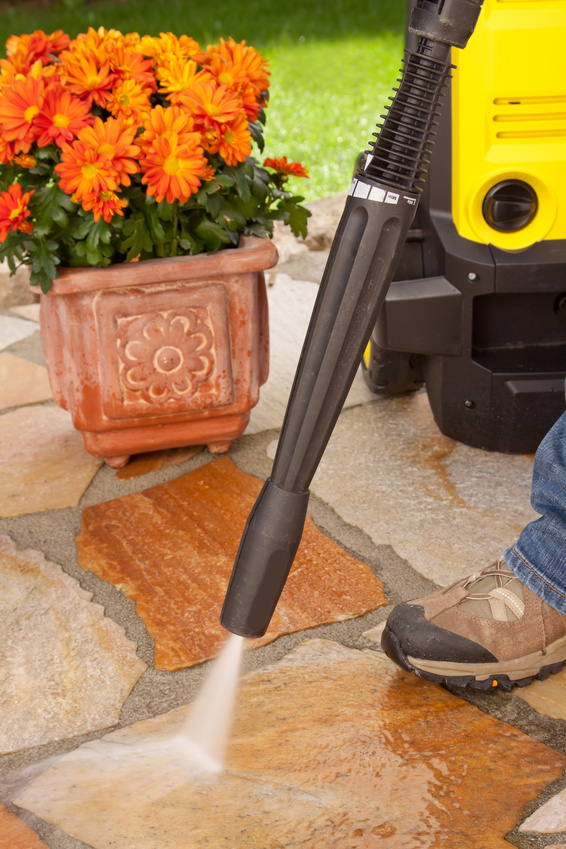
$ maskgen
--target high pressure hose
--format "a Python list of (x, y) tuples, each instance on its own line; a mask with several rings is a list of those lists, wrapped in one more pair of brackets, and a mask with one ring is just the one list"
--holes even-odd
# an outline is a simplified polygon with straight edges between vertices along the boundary
[(309, 496), (309, 487), (346, 398), (395, 271), (417, 207), (427, 169), (441, 100), (451, 69), (450, 47), (465, 47), (479, 16), (483, 0), (417, 0), (412, 12), (409, 29), (420, 37), (416, 52), (407, 52), (397, 89), (362, 168), (357, 170), (331, 249), (297, 369), (270, 478), (266, 482), (250, 514), (238, 550), (220, 620), (225, 629), (245, 637), (261, 637), (267, 629), (302, 537)]

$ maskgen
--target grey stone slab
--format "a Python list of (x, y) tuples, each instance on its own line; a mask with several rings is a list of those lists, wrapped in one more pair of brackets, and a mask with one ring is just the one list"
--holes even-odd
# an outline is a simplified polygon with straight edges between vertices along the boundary
[(419, 573), (441, 586), (488, 565), (515, 541), (523, 525), (536, 517), (529, 500), (533, 461), (531, 457), (496, 454), (465, 446), (441, 435), (433, 419), (425, 392), (414, 395), (380, 400), (343, 412), (310, 489), (333, 508), (342, 519), (366, 532), (376, 545), (388, 544)]
[[(317, 284), (302, 280), (296, 280), (285, 274), (277, 273), (274, 277), (274, 284), (268, 286), (268, 294), (270, 317), (270, 371), (268, 381), (261, 389), (259, 402), (252, 412), (246, 435), (281, 427), (288, 399), (316, 296), (319, 288)], [(345, 405), (347, 408), (372, 401), (375, 397), (366, 385), (360, 371), (355, 380)]]
[(37, 323), (13, 316), (4, 315), (0, 315), (0, 351), (17, 342), (24, 339), (37, 331)]

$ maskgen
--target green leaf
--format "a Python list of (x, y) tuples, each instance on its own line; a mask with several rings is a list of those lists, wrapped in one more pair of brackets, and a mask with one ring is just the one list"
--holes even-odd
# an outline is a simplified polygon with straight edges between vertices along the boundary
[(195, 232), (201, 240), (203, 244), (208, 252), (213, 252), (219, 249), (222, 244), (233, 244), (233, 240), (225, 228), (207, 219), (203, 219), (195, 229)]
[(123, 233), (126, 237), (121, 243), (120, 247), (123, 252), (127, 251), (126, 260), (131, 261), (144, 252), (151, 253), (153, 245), (151, 238), (145, 219), (136, 217), (128, 220), (123, 227)]
[(263, 134), (263, 130), (262, 125), (258, 122), (250, 122), (249, 125), (250, 132), (253, 140), (257, 145), (260, 152), (263, 152), (265, 145)]
[(146, 203), (146, 218), (152, 240), (156, 243), (160, 244), (164, 242), (166, 237), (163, 227), (159, 218), (157, 205), (154, 201), (153, 203)]
[(53, 240), (41, 240), (30, 240), (27, 242), (29, 255), (32, 261), (32, 270), (30, 281), (32, 285), (40, 285), (43, 292), (47, 292), (51, 287), (51, 280), (57, 276), (57, 270), (56, 266), (61, 262), (57, 254), (59, 245)]
[(246, 167), (244, 163), (237, 166), (230, 166), (225, 169), (225, 173), (232, 177), (235, 181), (238, 193), (245, 203), (249, 198), (251, 193), (248, 179), (246, 175)]

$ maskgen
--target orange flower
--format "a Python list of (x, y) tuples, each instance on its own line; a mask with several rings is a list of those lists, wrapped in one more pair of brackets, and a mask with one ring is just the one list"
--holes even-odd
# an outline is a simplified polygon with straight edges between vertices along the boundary
[(119, 118), (128, 126), (143, 123), (143, 118), (151, 109), (151, 103), (148, 95), (143, 86), (133, 79), (122, 81), (111, 93), (107, 99), (106, 108), (114, 117)]
[(144, 58), (142, 53), (124, 44), (113, 45), (107, 52), (111, 70), (114, 76), (113, 87), (122, 81), (133, 79), (140, 85), (148, 95), (156, 90), (156, 83), (152, 68), (152, 60)]
[(40, 59), (43, 65), (53, 63), (53, 57), (69, 46), (69, 36), (59, 29), (48, 36), (41, 30), (37, 30), (30, 34), (25, 34), (19, 37), (14, 35), (9, 38), (6, 43), (6, 56), (20, 72), (27, 73), (36, 60)]
[(89, 109), (89, 103), (78, 99), (68, 91), (58, 86), (53, 86), (47, 89), (42, 107), (36, 119), (37, 135), (37, 144), (41, 147), (54, 143), (60, 147), (72, 141), (80, 130), (88, 125), (91, 119)]
[(118, 175), (106, 158), (101, 156), (94, 150), (78, 139), (71, 145), (63, 147), (62, 160), (54, 169), (60, 176), (59, 184), (61, 189), (68, 194), (72, 195), (77, 202), (86, 196), (116, 190), (118, 186)]
[(42, 80), (37, 80), (32, 77), (23, 78), (15, 78), (9, 86), (3, 89), (0, 101), (0, 124), (1, 134), (5, 141), (12, 141), (20, 143), (16, 147), (20, 147), (24, 152), (28, 151), (37, 134), (36, 119), (43, 105), (44, 91), (44, 84)]
[(5, 165), (9, 164), (13, 161), (15, 152), (14, 144), (7, 141), (0, 135), (0, 165)]
[(241, 65), (229, 65), (219, 54), (212, 58), (209, 68), (214, 77), (219, 84), (226, 86), (228, 90), (240, 97), (247, 116), (250, 121), (255, 121), (259, 115), (260, 107), (260, 103), (258, 95), (254, 87), (250, 81), (245, 71)]
[(156, 138), (169, 138), (174, 134), (178, 137), (178, 144), (183, 144), (185, 135), (193, 133), (194, 124), (193, 117), (176, 106), (164, 108), (159, 104), (145, 116), (145, 131), (136, 139), (146, 152)]
[(218, 46), (212, 45), (207, 48), (207, 61), (203, 64), (207, 65), (218, 58), (222, 60), (227, 69), (237, 65), (246, 75), (260, 100), (269, 87), (269, 79), (270, 73), (267, 62), (252, 46), (247, 46), (245, 40), (237, 44), (231, 36), (227, 41), (221, 38)]
[(307, 171), (301, 163), (297, 162), (289, 162), (285, 156), (280, 158), (266, 158), (263, 163), (264, 167), (273, 169), (274, 170), (281, 174), (290, 175), (309, 178), (309, 176)]
[(92, 210), (95, 222), (99, 221), (101, 217), (109, 224), (114, 214), (123, 215), (122, 209), (127, 206), (127, 201), (122, 199), (114, 191), (105, 191), (97, 194), (94, 193), (83, 197), (82, 202), (83, 209), (86, 211)]
[(159, 37), (144, 36), (139, 43), (139, 50), (146, 56), (152, 57), (157, 60), (160, 65), (164, 61), (177, 58), (181, 60), (185, 60), (193, 58), (200, 63), (205, 54), (203, 54), (197, 41), (190, 37), (185, 35), (177, 36), (170, 32), (168, 33), (160, 33)]
[(100, 106), (105, 106), (112, 83), (109, 61), (99, 63), (93, 54), (65, 51), (61, 57), (61, 62), (59, 66), (59, 76), (64, 87), (80, 98), (88, 100), (89, 104), (93, 102)]
[(36, 167), (37, 162), (36, 158), (32, 155), (26, 154), (19, 154), (14, 157), (14, 162), (24, 168), (29, 169)]
[(230, 122), (222, 126), (219, 136), (218, 151), (225, 161), (227, 165), (236, 165), (237, 163), (244, 162), (247, 156), (251, 155), (251, 134), (249, 130), (248, 121), (245, 115), (240, 115)]
[(147, 194), (155, 197), (158, 203), (166, 199), (170, 204), (179, 199), (183, 204), (199, 187), (204, 176), (207, 163), (200, 146), (200, 137), (198, 132), (184, 137), (184, 143), (180, 146), (175, 133), (169, 138), (159, 138), (155, 140), (141, 164), (143, 173), (142, 183), (147, 186)]
[(185, 60), (174, 57), (156, 69), (157, 77), (160, 83), (160, 92), (164, 94), (172, 104), (176, 105), (180, 103), (180, 95), (193, 90), (196, 85), (213, 80), (212, 76), (206, 71), (198, 71), (197, 63), (192, 60)]
[(31, 214), (28, 205), (30, 199), (35, 190), (22, 194), (22, 189), (20, 183), (16, 183), (10, 186), (8, 190), (0, 194), (0, 242), (4, 242), (10, 231), (20, 230), (25, 233), (31, 233), (33, 229), (33, 223), (27, 220)]
[(205, 130), (213, 125), (230, 122), (242, 111), (242, 104), (240, 98), (232, 93), (224, 86), (211, 82), (206, 82), (196, 86), (192, 91), (184, 93), (180, 97), (182, 104), (187, 107), (194, 118), (196, 129)]
[(140, 147), (132, 143), (138, 129), (134, 127), (125, 128), (121, 121), (110, 117), (104, 122), (97, 117), (92, 125), (85, 128), (79, 132), (78, 139), (95, 152), (97, 156), (106, 161), (111, 169), (115, 174), (119, 184), (129, 186), (131, 182), (129, 175), (140, 172), (139, 166), (135, 160), (140, 152)]

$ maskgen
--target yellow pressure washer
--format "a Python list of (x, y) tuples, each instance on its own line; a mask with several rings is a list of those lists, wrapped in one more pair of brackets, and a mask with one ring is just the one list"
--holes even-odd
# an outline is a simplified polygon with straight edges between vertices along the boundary
[(564, 57), (566, 38), (566, 0), (486, 0), (473, 37), (464, 51), (453, 47), (452, 59), (456, 67), (440, 118), (427, 179), (417, 214), (364, 358), (366, 380), (375, 393), (390, 394), (410, 392), (425, 384), (436, 423), (444, 434), (472, 446), (509, 453), (531, 453), (565, 408), (564, 385), (566, 374), (566, 80)]

